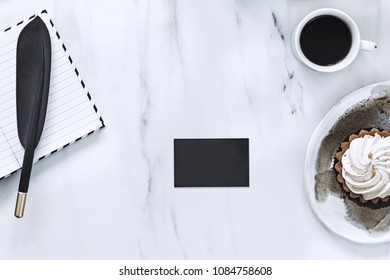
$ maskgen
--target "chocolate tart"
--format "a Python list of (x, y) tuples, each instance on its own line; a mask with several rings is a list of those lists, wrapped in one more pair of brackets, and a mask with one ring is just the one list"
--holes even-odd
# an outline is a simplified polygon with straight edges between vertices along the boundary
[(378, 197), (373, 199), (367, 200), (360, 194), (355, 193), (349, 189), (342, 175), (342, 162), (341, 160), (344, 154), (350, 146), (351, 141), (357, 138), (361, 138), (367, 135), (375, 136), (373, 135), (377, 134), (383, 137), (387, 137), (390, 136), (390, 132), (387, 130), (380, 130), (376, 128), (372, 128), (369, 130), (364, 129), (355, 134), (350, 135), (346, 141), (342, 142), (337, 153), (336, 154), (336, 158), (334, 168), (337, 174), (337, 180), (340, 184), (343, 190), (346, 194), (348, 198), (356, 202), (361, 206), (363, 206), (376, 209), (388, 206), (390, 206), (390, 195), (383, 198)]

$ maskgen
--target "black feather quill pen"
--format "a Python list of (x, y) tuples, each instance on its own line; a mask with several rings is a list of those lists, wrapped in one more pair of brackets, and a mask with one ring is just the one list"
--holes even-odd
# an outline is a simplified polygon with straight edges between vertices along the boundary
[(25, 150), (17, 200), (15, 211), (15, 216), (19, 218), (23, 217), (24, 209), (30, 178), (35, 149), (39, 142), (43, 129), (46, 115), (50, 82), (51, 62), (51, 45), (50, 36), (46, 26), (40, 17), (37, 16), (23, 28), (19, 36), (17, 44), (16, 67), (16, 105), (18, 136), (21, 143)]

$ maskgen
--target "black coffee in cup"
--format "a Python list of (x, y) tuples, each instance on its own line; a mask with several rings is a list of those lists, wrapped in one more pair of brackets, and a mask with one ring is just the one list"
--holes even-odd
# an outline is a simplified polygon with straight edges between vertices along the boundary
[(300, 37), (300, 46), (302, 51), (306, 58), (317, 65), (326, 66), (335, 65), (344, 59), (348, 54), (352, 45), (352, 35), (349, 27), (344, 21), (337, 17), (330, 15), (321, 15), (310, 20), (302, 29)]

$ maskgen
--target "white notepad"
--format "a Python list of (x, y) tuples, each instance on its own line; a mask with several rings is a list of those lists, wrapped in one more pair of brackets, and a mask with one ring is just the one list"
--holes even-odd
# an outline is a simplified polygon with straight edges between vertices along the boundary
[(24, 26), (36, 16), (40, 16), (47, 26), (50, 34), (52, 47), (52, 65), (48, 105), (46, 119), (42, 135), (34, 156), (34, 162), (44, 158), (53, 153), (67, 146), (104, 127), (104, 123), (91, 99), (89, 92), (85, 89), (85, 84), (80, 77), (79, 73), (60, 38), (52, 21), (45, 10), (9, 28), (0, 34), (0, 178), (5, 178), (22, 167), (24, 153), (24, 149), (20, 143), (17, 132), (16, 113), (16, 48), (18, 36)]

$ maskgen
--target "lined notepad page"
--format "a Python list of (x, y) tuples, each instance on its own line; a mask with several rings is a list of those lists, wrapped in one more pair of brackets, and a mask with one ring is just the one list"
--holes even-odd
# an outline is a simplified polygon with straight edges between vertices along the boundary
[[(39, 14), (47, 26), (50, 33), (52, 48), (52, 66), (47, 114), (43, 132), (34, 156), (34, 162), (43, 157), (77, 140), (102, 127), (103, 123), (95, 107), (85, 89), (79, 77), (78, 72), (74, 67), (60, 39), (50, 21), (46, 13)], [(0, 34), (0, 178), (1, 178), (20, 168), (23, 162), (24, 150), (20, 143), (17, 132), (16, 111), (16, 49), (18, 36), (23, 27), (32, 19), (29, 19), (5, 32)]]

